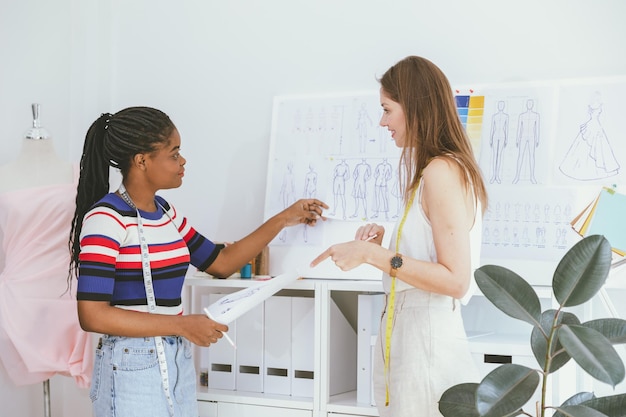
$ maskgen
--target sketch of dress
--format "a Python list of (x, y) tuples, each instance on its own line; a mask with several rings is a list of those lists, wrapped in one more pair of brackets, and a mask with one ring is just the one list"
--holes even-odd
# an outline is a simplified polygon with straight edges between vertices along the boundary
[(607, 136), (600, 121), (600, 115), (602, 112), (602, 103), (597, 100), (588, 106), (589, 119), (580, 126), (579, 132), (567, 152), (559, 168), (563, 174), (573, 179), (580, 180), (595, 180), (610, 177), (618, 174), (620, 166), (609, 143)]
[(367, 211), (367, 193), (366, 184), (371, 176), (371, 168), (364, 158), (355, 168), (353, 172), (354, 183), (354, 187), (352, 195), (355, 200), (355, 210), (351, 218), (354, 218), (358, 216), (359, 206), (362, 206), (364, 214), (362, 218), (366, 219), (368, 218)]

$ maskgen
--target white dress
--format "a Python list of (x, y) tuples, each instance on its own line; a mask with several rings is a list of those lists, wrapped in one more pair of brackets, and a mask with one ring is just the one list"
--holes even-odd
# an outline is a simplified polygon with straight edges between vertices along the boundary
[[(477, 205), (475, 223), (471, 232), (472, 266), (472, 286), (463, 300), (456, 300), (450, 297), (420, 290), (396, 278), (396, 292), (392, 334), (390, 344), (389, 392), (390, 396), (389, 406), (385, 406), (386, 388), (384, 372), (385, 328), (387, 317), (386, 307), (382, 315), (374, 360), (374, 396), (381, 417), (422, 417), (439, 416), (438, 401), (445, 390), (457, 384), (465, 382), (480, 382), (479, 374), (471, 356), (461, 315), (461, 305), (468, 301), (475, 288), (473, 272), (479, 265), (482, 222), (480, 204)], [(408, 257), (433, 262), (437, 261), (431, 226), (420, 204), (422, 187), (421, 182), (404, 224), (398, 252)], [(388, 295), (392, 281), (388, 274), (383, 274), (383, 285)], [(398, 223), (391, 237), (391, 250), (395, 249)]]

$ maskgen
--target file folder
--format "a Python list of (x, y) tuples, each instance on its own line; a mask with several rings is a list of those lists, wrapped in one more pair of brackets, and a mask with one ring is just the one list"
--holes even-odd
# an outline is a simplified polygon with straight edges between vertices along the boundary
[(329, 375), (329, 395), (336, 395), (342, 393), (356, 390), (357, 386), (357, 334), (353, 327), (339, 308), (335, 301), (331, 297), (330, 308), (329, 337), (330, 360)]
[(299, 297), (292, 297), (292, 307), (291, 311), (292, 319), (292, 325), (291, 329), (292, 335), (291, 351), (292, 361), (291, 388), (291, 395), (299, 397), (313, 397), (314, 389), (314, 380), (315, 316), (315, 304), (313, 298)]
[[(197, 384), (200, 388), (202, 390), (206, 391), (208, 388), (208, 380), (209, 358), (209, 347), (199, 347), (198, 352), (198, 360), (197, 364), (198, 368), (197, 377)], [(202, 305), (207, 305), (209, 302), (209, 295), (202, 295), (201, 298)]]
[(384, 302), (384, 294), (358, 294), (358, 309), (357, 320), (358, 324), (357, 343), (357, 403), (370, 405), (372, 401), (372, 382), (373, 372), (372, 367), (373, 359), (372, 354), (373, 348), (371, 339), (375, 340), (378, 333), (381, 315)]
[(265, 393), (274, 394), (291, 395), (291, 327), (291, 298), (283, 296), (272, 296), (265, 301), (264, 305), (265, 315), (264, 354), (264, 361), (263, 384)]
[(264, 345), (264, 303), (260, 303), (235, 321), (236, 325), (236, 338), (237, 342), (236, 357), (236, 391), (263, 392), (263, 373)]
[[(235, 354), (236, 350), (229, 343), (225, 338), (220, 338), (217, 343), (211, 345), (208, 350), (208, 389), (236, 390), (235, 379), (235, 370), (236, 358)], [(237, 324), (234, 322), (229, 325), (229, 331), (228, 333), (236, 345), (236, 330)], [(221, 294), (209, 294), (209, 302), (214, 302), (222, 296)]]

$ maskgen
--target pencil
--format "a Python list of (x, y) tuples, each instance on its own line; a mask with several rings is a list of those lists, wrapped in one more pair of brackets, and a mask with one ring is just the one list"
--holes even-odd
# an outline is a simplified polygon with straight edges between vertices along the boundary
[[(222, 332), (223, 335), (226, 339), (231, 345), (234, 349), (236, 349), (236, 345), (235, 344), (232, 340), (227, 333), (224, 333)], [(216, 321), (215, 320), (209, 311), (207, 307), (206, 308), (205, 306), (204, 311), (210, 320)]]

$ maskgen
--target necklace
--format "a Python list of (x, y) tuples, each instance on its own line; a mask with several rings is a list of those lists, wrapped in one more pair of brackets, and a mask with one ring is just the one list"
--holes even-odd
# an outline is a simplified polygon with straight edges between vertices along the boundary
[(118, 190), (118, 192), (124, 201), (132, 208), (136, 210), (138, 209), (131, 199), (128, 193), (123, 184), (120, 184), (120, 186)]

